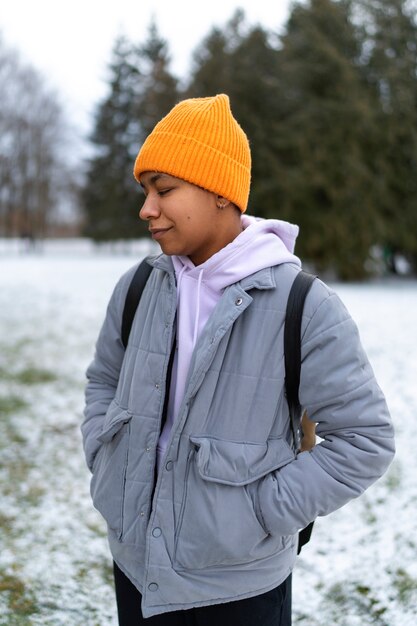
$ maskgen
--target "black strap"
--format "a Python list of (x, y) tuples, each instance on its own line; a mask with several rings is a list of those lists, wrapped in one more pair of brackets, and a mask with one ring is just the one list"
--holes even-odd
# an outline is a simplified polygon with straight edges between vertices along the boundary
[(301, 408), (298, 395), (299, 390), (301, 363), (301, 323), (304, 306), (304, 301), (311, 286), (316, 277), (301, 270), (297, 275), (294, 281), (290, 291), (287, 303), (284, 334), (285, 381), (285, 387), (287, 400), (289, 408), (291, 427), (295, 445), (298, 447), (298, 429), (296, 425), (297, 420), (300, 416)]
[[(146, 283), (153, 268), (149, 265), (145, 259), (137, 268), (129, 286), (125, 302), (122, 319), (122, 329), (121, 333), (123, 345), (126, 349), (134, 317), (142, 295)], [(175, 334), (174, 334), (172, 347), (168, 365), (166, 380), (166, 389), (170, 389), (172, 371), (175, 353)], [(165, 395), (163, 412), (161, 429), (166, 419), (169, 395), (167, 392)]]
[[(301, 323), (305, 299), (310, 288), (316, 277), (301, 270), (297, 275), (291, 288), (287, 303), (284, 334), (285, 383), (286, 393), (290, 416), (290, 421), (295, 447), (299, 448), (299, 430), (297, 422), (301, 415), (301, 408), (299, 400), (299, 389), (301, 365)], [(314, 522), (312, 522), (298, 533), (298, 555), (302, 548), (310, 539)]]
[(147, 280), (153, 268), (148, 264), (146, 258), (137, 268), (129, 287), (126, 297), (123, 313), (121, 334), (122, 342), (125, 348), (126, 349), (132, 324), (141, 296)]
[(304, 528), (299, 531), (298, 538), (298, 543), (297, 554), (300, 554), (302, 547), (307, 544), (310, 540), (314, 524), (314, 521), (312, 521)]

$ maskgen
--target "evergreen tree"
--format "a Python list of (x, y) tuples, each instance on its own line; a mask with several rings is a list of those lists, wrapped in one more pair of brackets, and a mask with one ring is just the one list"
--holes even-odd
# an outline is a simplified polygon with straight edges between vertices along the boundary
[(132, 175), (134, 159), (133, 145), (137, 139), (138, 121), (134, 116), (134, 109), (140, 77), (139, 70), (139, 58), (126, 38), (120, 36), (115, 43), (109, 68), (110, 77), (109, 84), (109, 94), (98, 107), (95, 126), (91, 139), (96, 152), (90, 161), (84, 193), (84, 201), (86, 216), (86, 234), (99, 241), (134, 237), (140, 235), (140, 223), (138, 217), (138, 195), (136, 185)]
[(166, 41), (159, 36), (156, 24), (152, 21), (149, 29), (148, 40), (137, 50), (141, 60), (140, 96), (137, 102), (136, 114), (141, 125), (136, 153), (140, 146), (158, 121), (169, 112), (179, 99), (178, 92), (178, 80), (169, 72), (170, 58)]
[(383, 222), (383, 234), (382, 241), (388, 253), (400, 252), (410, 257), (417, 269), (417, 64), (417, 29), (415, 5), (403, 0), (368, 0), (360, 3), (368, 29), (368, 50), (367, 69), (369, 81), (377, 104), (375, 108), (378, 113), (378, 126), (380, 130), (378, 162), (380, 178), (383, 182), (383, 192), (380, 199), (380, 209)]
[(176, 81), (168, 72), (168, 57), (165, 43), (159, 37), (155, 25), (151, 23), (148, 40), (141, 46), (134, 46), (123, 36), (116, 40), (110, 65), (109, 94), (98, 108), (95, 127), (91, 140), (95, 148), (95, 153), (89, 163), (84, 194), (84, 202), (87, 221), (85, 233), (98, 241), (139, 237), (147, 234), (146, 225), (140, 221), (138, 214), (142, 200), (139, 186), (133, 176), (134, 161), (142, 143), (156, 122), (169, 110), (176, 100)]
[(274, 193), (277, 163), (275, 143), (275, 135), (277, 131), (277, 121), (280, 117), (282, 108), (281, 97), (282, 88), (279, 71), (279, 56), (276, 38), (258, 25), (249, 29), (231, 54), (231, 63), (233, 67), (233, 86), (231, 90), (233, 107), (237, 117), (248, 135), (252, 154), (252, 179), (249, 209), (252, 214), (267, 217), (278, 217), (280, 210)]
[(246, 22), (243, 11), (238, 9), (222, 30), (214, 28), (197, 50), (194, 57), (194, 68), (187, 94), (195, 97), (224, 92), (230, 96), (233, 112), (247, 134), (250, 142), (253, 162), (251, 191), (249, 211), (261, 215), (267, 215), (269, 205), (273, 214), (277, 207), (271, 192), (271, 181), (274, 176), (274, 158), (271, 131), (276, 119), (279, 108), (280, 88), (278, 73), (278, 51), (272, 42), (274, 38), (272, 34), (259, 26), (250, 27)]
[(415, 15), (405, 0), (310, 0), (294, 5), (283, 36), (246, 23), (244, 13), (239, 9), (222, 28), (213, 28), (194, 53), (194, 66), (186, 89), (179, 93), (176, 80), (170, 73), (167, 46), (151, 23), (147, 42), (134, 48), (125, 39), (118, 40), (112, 57), (109, 97), (99, 106), (93, 138), (97, 153), (90, 163), (85, 193), (89, 233), (99, 240), (140, 235), (138, 187), (131, 174), (135, 156), (148, 133), (181, 97), (204, 97), (224, 92), (230, 96), (233, 111), (250, 139), (253, 160), (252, 181), (249, 212), (260, 216), (282, 218), (299, 224), (302, 228), (296, 252), (322, 272), (331, 268), (342, 279), (357, 279), (366, 276), (369, 251), (377, 243), (417, 258), (416, 198), (417, 190), (417, 116), (416, 57), (417, 43)]
[(188, 87), (184, 95), (186, 97), (202, 97), (209, 96), (219, 93), (226, 93), (230, 96), (235, 86), (233, 59), (233, 52), (239, 44), (243, 37), (242, 30), (244, 26), (244, 12), (238, 9), (234, 15), (226, 24), (223, 29), (214, 26), (197, 48), (193, 56), (193, 65)]
[(230, 95), (234, 113), (249, 136), (253, 159), (252, 180), (249, 212), (266, 217), (280, 217), (298, 223), (302, 228), (297, 250), (304, 258), (314, 262), (320, 272), (332, 268), (341, 278), (360, 278), (366, 274), (366, 261), (371, 245), (381, 240), (382, 226), (376, 199), (381, 195), (381, 182), (377, 175), (375, 156), (378, 152), (378, 123), (364, 70), (361, 64), (363, 45), (361, 30), (353, 25), (349, 1), (313, 0), (307, 4), (295, 5), (289, 20), (286, 34), (281, 38), (259, 27), (248, 27), (241, 11), (236, 12), (223, 30), (214, 29), (196, 52), (194, 71), (187, 95), (202, 96), (224, 91)]
[(320, 273), (331, 268), (343, 279), (356, 279), (366, 276), (366, 262), (371, 246), (379, 240), (381, 225), (377, 210), (378, 182), (373, 166), (377, 127), (371, 100), (360, 63), (362, 44), (351, 20), (350, 3), (346, 1), (312, 0), (308, 4), (295, 6), (289, 20), (280, 55), (281, 99), (281, 113), (272, 131), (275, 137), (278, 163), (274, 194), (281, 216), (299, 224), (301, 228), (298, 251), (304, 258), (313, 261)]

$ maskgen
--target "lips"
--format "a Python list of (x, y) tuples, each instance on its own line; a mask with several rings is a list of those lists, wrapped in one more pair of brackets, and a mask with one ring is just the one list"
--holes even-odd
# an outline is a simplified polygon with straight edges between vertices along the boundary
[(170, 231), (172, 227), (168, 227), (170, 228), (150, 228), (149, 230), (152, 236), (152, 238), (157, 240), (164, 236), (168, 231)]

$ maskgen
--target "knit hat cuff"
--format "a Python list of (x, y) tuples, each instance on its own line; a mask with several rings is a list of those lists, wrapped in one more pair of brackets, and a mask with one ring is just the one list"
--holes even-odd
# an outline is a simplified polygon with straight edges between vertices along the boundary
[[(242, 212), (246, 211), (250, 182), (250, 163), (244, 165), (212, 147), (200, 142), (193, 138), (163, 131), (152, 133), (147, 139), (136, 160), (134, 170), (135, 178), (139, 181), (140, 175), (146, 171), (160, 171), (182, 179), (220, 195), (237, 205)], [(157, 148), (162, 144), (171, 148), (162, 151)], [(244, 160), (246, 155), (242, 154), (240, 159)]]

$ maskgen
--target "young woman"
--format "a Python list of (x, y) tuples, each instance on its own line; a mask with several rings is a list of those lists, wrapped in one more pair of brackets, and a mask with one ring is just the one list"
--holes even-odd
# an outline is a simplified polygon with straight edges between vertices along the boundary
[(317, 279), (306, 299), (302, 325), (302, 368), (299, 398), (322, 440), (319, 445), (301, 452), (294, 447), (284, 389), (283, 332), (286, 301), (301, 261), (293, 254), (298, 227), (278, 220), (259, 220), (245, 215), (249, 193), (251, 157), (247, 137), (231, 113), (228, 96), (184, 100), (156, 125), (139, 152), (133, 172), (146, 194), (140, 214), (163, 253), (148, 261), (153, 268), (139, 303), (126, 352), (121, 341), (121, 320), (127, 290), (136, 267), (123, 276), (114, 290), (87, 375), (85, 419), (82, 428), (87, 463), (92, 472), (91, 490), (94, 504), (106, 519), (114, 567), (120, 625), (169, 625), (286, 626), (291, 624), (291, 573), (296, 556), (298, 531), (318, 516), (330, 513), (361, 493), (384, 473), (394, 454), (393, 431), (387, 408), (359, 339), (356, 326), (336, 294)]

